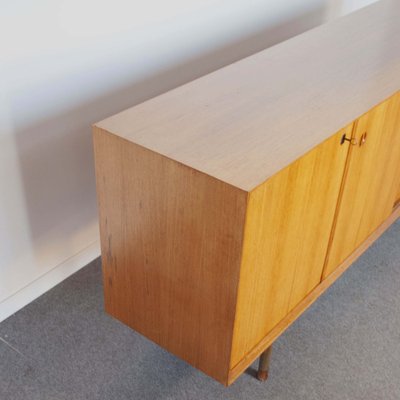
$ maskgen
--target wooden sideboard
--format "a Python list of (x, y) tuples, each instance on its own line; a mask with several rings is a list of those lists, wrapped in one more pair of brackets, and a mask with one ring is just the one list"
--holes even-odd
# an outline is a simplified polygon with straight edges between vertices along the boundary
[(94, 126), (94, 142), (104, 282), (105, 304), (107, 312), (171, 352), (225, 385), (232, 383), (315, 300), (400, 216), (400, 2), (384, 0), (226, 67), (111, 117)]

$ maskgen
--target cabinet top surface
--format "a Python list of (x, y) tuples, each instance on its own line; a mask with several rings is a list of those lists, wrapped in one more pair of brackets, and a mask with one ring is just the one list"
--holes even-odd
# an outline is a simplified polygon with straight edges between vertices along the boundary
[(335, 20), (179, 87), (97, 123), (98, 127), (244, 190), (249, 191), (385, 99), (400, 90), (400, 2), (396, 0), (382, 0), (351, 14)]

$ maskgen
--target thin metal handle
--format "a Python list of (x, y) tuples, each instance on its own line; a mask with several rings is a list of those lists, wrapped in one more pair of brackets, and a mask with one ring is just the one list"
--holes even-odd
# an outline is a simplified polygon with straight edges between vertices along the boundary
[(357, 145), (358, 143), (356, 138), (348, 138), (346, 137), (346, 133), (344, 133), (341, 139), (341, 140), (340, 144), (342, 145), (347, 141), (352, 145)]

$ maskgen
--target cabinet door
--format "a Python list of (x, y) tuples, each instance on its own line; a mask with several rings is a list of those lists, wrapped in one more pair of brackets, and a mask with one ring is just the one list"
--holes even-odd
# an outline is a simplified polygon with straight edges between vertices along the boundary
[(351, 145), (346, 174), (342, 188), (342, 194), (338, 207), (336, 218), (336, 223), (333, 229), (332, 238), (324, 271), (324, 278), (333, 271), (390, 215), (397, 199), (400, 180), (400, 93), (391, 98), (373, 109), (356, 121), (353, 136), (356, 144)]
[(231, 366), (235, 365), (316, 286), (320, 283), (335, 212), (348, 152), (348, 146), (341, 146), (340, 142), (344, 133), (351, 135), (353, 125), (350, 125), (268, 180), (250, 193), (246, 221), (236, 317), (235, 322)]

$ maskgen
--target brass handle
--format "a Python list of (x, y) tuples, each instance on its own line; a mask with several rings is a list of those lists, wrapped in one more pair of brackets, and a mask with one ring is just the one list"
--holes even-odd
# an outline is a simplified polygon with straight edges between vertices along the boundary
[(346, 133), (344, 133), (341, 139), (341, 140), (340, 144), (343, 145), (345, 141), (351, 142), (349, 143), (352, 145), (357, 145), (358, 143), (356, 138), (348, 138), (346, 137)]
[(362, 134), (360, 138), (359, 145), (360, 147), (364, 145), (367, 139), (367, 132), (366, 132)]

